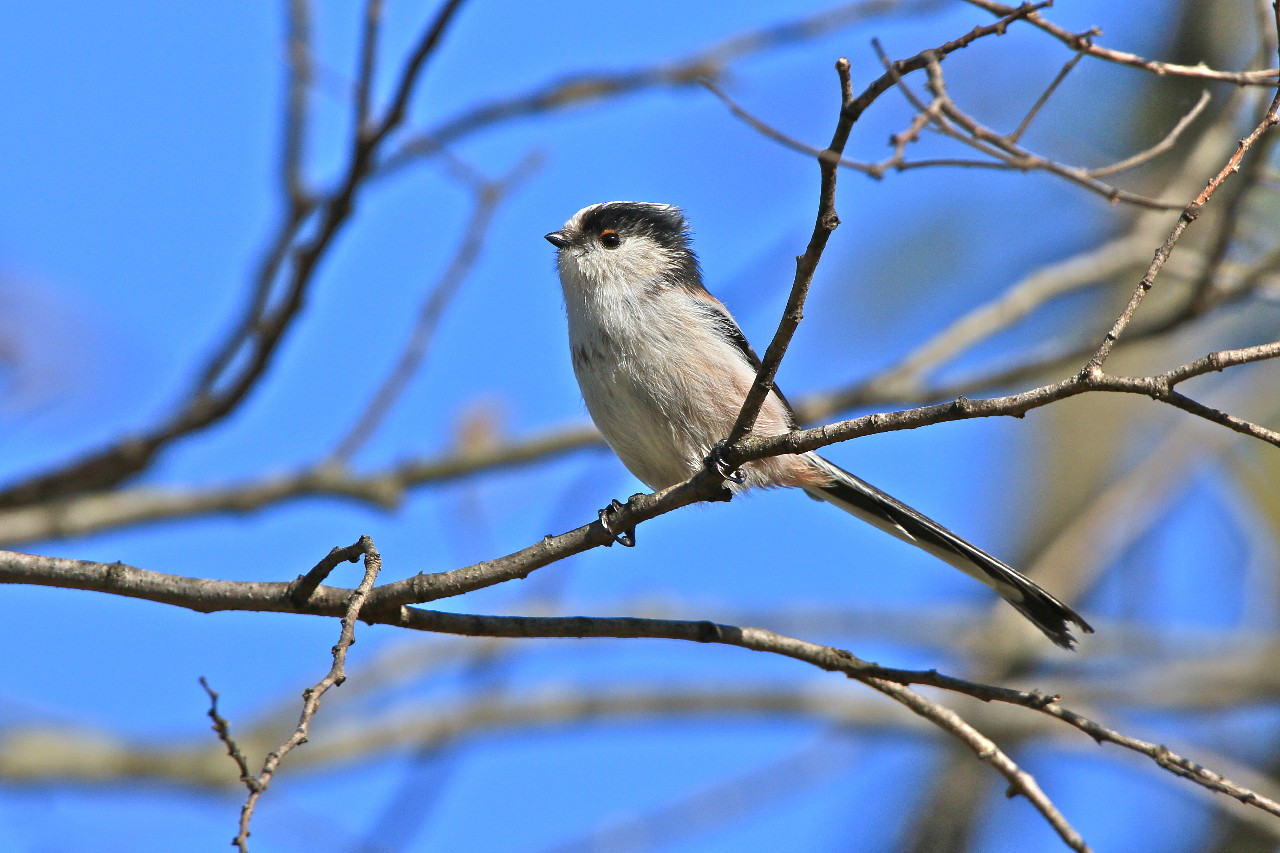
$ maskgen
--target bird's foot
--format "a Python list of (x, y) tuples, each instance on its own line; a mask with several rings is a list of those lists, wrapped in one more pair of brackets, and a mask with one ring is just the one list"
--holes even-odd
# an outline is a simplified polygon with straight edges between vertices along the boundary
[(634, 527), (619, 530), (615, 530), (615, 525), (610, 519), (615, 516), (626, 506), (614, 498), (608, 507), (599, 510), (598, 515), (599, 521), (606, 531), (612, 536), (613, 540), (626, 547), (635, 547), (635, 531)]
[(738, 466), (732, 466), (724, 459), (725, 441), (720, 441), (713, 447), (708, 460), (716, 472), (726, 480), (738, 484), (743, 484), (745, 479), (738, 471)]

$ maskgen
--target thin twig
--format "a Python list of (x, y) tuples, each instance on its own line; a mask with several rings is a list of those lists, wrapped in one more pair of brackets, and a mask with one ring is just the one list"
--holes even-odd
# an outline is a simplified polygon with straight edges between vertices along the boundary
[(1237, 236), (1237, 228), (1246, 221), (1245, 211), (1253, 190), (1263, 179), (1268, 168), (1271, 152), (1277, 141), (1277, 134), (1270, 134), (1262, 137), (1257, 144), (1253, 156), (1242, 163), (1237, 185), (1227, 198), (1220, 219), (1215, 228), (1197, 274), (1193, 279), (1192, 293), (1183, 312), (1188, 316), (1197, 316), (1209, 310), (1221, 295), (1217, 290), (1219, 273)]
[(1113, 203), (1121, 201), (1157, 210), (1171, 210), (1179, 208), (1176, 204), (1146, 197), (1099, 181), (1087, 169), (1066, 165), (1034, 153), (1014, 143), (1009, 136), (1002, 135), (986, 127), (958, 107), (947, 93), (940, 65), (936, 61), (927, 64), (928, 84), (936, 99), (935, 124), (942, 133), (1013, 167), (1024, 171), (1041, 170), (1057, 175), (1103, 196)]
[[(187, 400), (158, 426), (121, 440), (57, 470), (30, 478), (0, 492), (0, 506), (16, 506), (112, 487), (149, 466), (162, 448), (175, 440), (205, 428), (232, 413), (264, 375), (280, 343), (300, 311), (317, 267), (348, 219), (384, 139), (402, 124), (407, 104), (425, 65), (464, 0), (449, 0), (422, 35), (393, 90), (392, 105), (370, 133), (359, 136), (338, 188), (318, 205), (318, 221), (308, 239), (298, 246), (294, 241), (314, 208), (309, 201), (303, 206), (293, 197), (259, 272), (255, 294), (241, 323), (214, 353)], [(269, 304), (277, 272), (291, 261), (285, 283), (273, 306)]]
[[(257, 775), (244, 780), (249, 792), (241, 811), (238, 834), (232, 843), (243, 853), (247, 853), (251, 821), (256, 805), (269, 786), (284, 757), (297, 746), (306, 743), (312, 720), (319, 708), (321, 698), (331, 688), (345, 682), (345, 663), (348, 650), (355, 641), (354, 628), (361, 611), (372, 590), (381, 566), (381, 558), (371, 539), (363, 535), (356, 544), (345, 550), (357, 549), (364, 555), (365, 569), (361, 583), (349, 596), (341, 621), (340, 637), (332, 649), (332, 664), (328, 673), (316, 684), (303, 692), (303, 707), (294, 731), (278, 748), (267, 755), (261, 770)], [(242, 768), (246, 766), (241, 756), (238, 762)], [(210, 691), (215, 702), (217, 696)]]
[[(1204, 65), (1190, 66), (1149, 60), (1137, 55), (1101, 47), (1092, 42), (1099, 33), (1095, 30), (1080, 34), (1073, 33), (1047, 20), (1036, 12), (1027, 16), (1028, 22), (1055, 37), (1072, 49), (1106, 61), (1140, 69), (1161, 76), (1174, 76), (1233, 83), (1239, 85), (1274, 86), (1280, 76), (1280, 69), (1275, 68), (1243, 72), (1218, 71)], [(1015, 8), (992, 0), (968, 0), (966, 1), (997, 16), (1008, 16)]]
[(210, 707), (207, 713), (213, 724), (212, 728), (226, 748), (229, 755), (237, 765), (240, 773), (240, 781), (252, 791), (256, 783), (256, 778), (249, 768), (247, 760), (235, 739), (231, 735), (229, 722), (221, 715), (218, 709), (219, 694), (210, 687), (205, 677), (201, 675), (198, 680), (210, 700)]
[(310, 195), (303, 176), (308, 125), (310, 93), (314, 77), (314, 63), (311, 44), (311, 17), (310, 0), (288, 0), (287, 30), (286, 35), (288, 63), (287, 89), (281, 172), (284, 178), (285, 195), (292, 210), (306, 209)]
[(1185, 130), (1200, 114), (1212, 99), (1208, 90), (1203, 90), (1195, 105), (1187, 113), (1183, 115), (1169, 132), (1153, 146), (1109, 166), (1086, 170), (1087, 174), (1094, 178), (1103, 177), (1129, 169), (1147, 162), (1172, 148)]
[(333, 451), (326, 464), (341, 465), (351, 459), (376, 431), (421, 365), (433, 338), (441, 316), (467, 277), (479, 256), (489, 231), (489, 226), (502, 200), (537, 167), (537, 158), (527, 156), (507, 175), (494, 181), (474, 180), (475, 203), (461, 240), (452, 259), (421, 305), (416, 323), (405, 346), (395, 364), (371, 399), (367, 407)]
[(777, 25), (734, 35), (728, 39), (679, 58), (633, 70), (614, 73), (587, 72), (574, 74), (532, 90), (471, 108), (431, 129), (410, 136), (378, 164), (376, 177), (386, 177), (421, 159), (437, 155), (463, 137), (503, 122), (528, 116), (560, 111), (655, 88), (681, 88), (697, 84), (700, 80), (719, 77), (730, 64), (763, 52), (812, 39), (878, 15), (919, 13), (934, 10), (943, 5), (936, 0), (903, 3), (898, 0), (860, 0)]
[[(1240, 140), (1234, 153), (1197, 196), (1182, 212), (1168, 236), (1156, 252), (1146, 272), (1138, 284), (1125, 307), (1092, 356), (1081, 369), (1082, 376), (1098, 373), (1154, 283), (1184, 231), (1198, 216), (1202, 208), (1229, 176), (1238, 171), (1243, 157), (1262, 135), (1280, 123), (1280, 91), (1278, 91), (1261, 122), (1244, 138)], [(1276, 14), (1280, 21), (1280, 6)]]
[(840, 223), (835, 207), (835, 195), (839, 162), (853, 126), (865, 110), (903, 74), (962, 49), (983, 37), (1003, 34), (1008, 25), (1046, 6), (1048, 2), (1037, 4), (1026, 3), (993, 25), (975, 28), (963, 36), (945, 43), (932, 51), (924, 51), (909, 59), (897, 62), (855, 98), (853, 94), (849, 62), (844, 58), (837, 60), (835, 67), (840, 80), (841, 98), (840, 115), (830, 143), (818, 158), (820, 173), (819, 205), (814, 228), (804, 254), (797, 258), (795, 276), (784, 312), (733, 427), (725, 441), (726, 447), (730, 447), (750, 433), (765, 399), (773, 392), (776, 373), (788, 346), (803, 317), (803, 308), (814, 273), (831, 234)]
[[(1123, 202), (1158, 210), (1177, 209), (1177, 205), (1127, 191), (1098, 180), (1099, 176), (1112, 174), (1148, 161), (1171, 148), (1181, 133), (1207, 104), (1207, 95), (1157, 144), (1116, 164), (1096, 169), (1067, 165), (1033, 153), (1017, 145), (1017, 141), (1073, 65), (1086, 54), (1077, 53), (1042, 95), (1013, 133), (1002, 136), (986, 128), (959, 109), (940, 86), (933, 103), (926, 105), (905, 84), (876, 38), (872, 40), (873, 46), (895, 83), (918, 112), (908, 129), (891, 137), (894, 153), (884, 161), (871, 163), (857, 161), (841, 156), (838, 165), (880, 180), (890, 171), (902, 171), (930, 167), (962, 167), (1025, 171), (1042, 170), (1067, 179), (1113, 202)], [(941, 132), (992, 157), (991, 161), (944, 158), (906, 160), (906, 145), (916, 140), (921, 129), (929, 123), (935, 124)], [(710, 79), (702, 79), (701, 83), (722, 101), (732, 114), (766, 137), (793, 151), (815, 157), (831, 155), (785, 133), (746, 110)], [(929, 68), (940, 84), (940, 74), (935, 63)], [(947, 120), (954, 116), (959, 128)]]
[(1076, 52), (1063, 66), (1055, 77), (1042, 93), (1026, 114), (1015, 130), (1006, 137), (1013, 143), (1017, 143), (1025, 132), (1029, 129), (1036, 117), (1074, 68), (1086, 55), (1082, 52)]
[[(799, 153), (816, 158), (822, 156), (823, 150), (807, 144), (788, 135), (757, 117), (741, 106), (713, 81), (703, 77), (699, 82), (719, 99), (731, 113), (746, 123), (762, 135), (773, 140), (783, 146)], [(875, 165), (849, 160), (842, 157), (839, 165), (876, 177), (882, 177), (883, 171)]]
[(370, 114), (372, 93), (375, 80), (379, 38), (382, 22), (382, 0), (366, 0), (360, 43), (354, 107), (352, 111), (353, 119), (353, 150), (362, 144), (363, 137), (366, 132)]

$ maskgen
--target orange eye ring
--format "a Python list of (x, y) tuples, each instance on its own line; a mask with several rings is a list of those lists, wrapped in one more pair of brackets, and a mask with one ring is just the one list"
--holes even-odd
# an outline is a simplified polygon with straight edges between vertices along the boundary
[(621, 238), (615, 229), (604, 229), (599, 233), (598, 238), (602, 246), (609, 249), (615, 249), (620, 246)]

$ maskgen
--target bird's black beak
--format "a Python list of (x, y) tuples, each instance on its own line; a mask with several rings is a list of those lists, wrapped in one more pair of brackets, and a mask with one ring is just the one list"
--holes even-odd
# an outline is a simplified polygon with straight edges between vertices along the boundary
[(545, 239), (558, 249), (563, 249), (570, 245), (570, 240), (560, 231), (555, 231), (545, 235)]

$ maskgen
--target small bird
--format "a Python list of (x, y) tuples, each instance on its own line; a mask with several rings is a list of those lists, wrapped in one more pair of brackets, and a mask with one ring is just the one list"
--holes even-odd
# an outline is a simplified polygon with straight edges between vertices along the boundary
[[(567, 315), (572, 364), (589, 413), (611, 448), (636, 477), (655, 491), (682, 482), (700, 471), (732, 428), (761, 363), (730, 313), (704, 286), (685, 217), (679, 208), (663, 204), (617, 201), (586, 206), (545, 239), (555, 246)], [(1091, 634), (1093, 629), (1073, 610), (1026, 577), (910, 507), (812, 452), (772, 457), (746, 463), (727, 484), (735, 492), (752, 487), (796, 487), (930, 553), (991, 587), (1060, 647), (1075, 648), (1070, 623)], [(766, 398), (753, 431), (757, 435), (781, 435), (798, 428), (794, 413), (782, 394), (775, 391)]]

